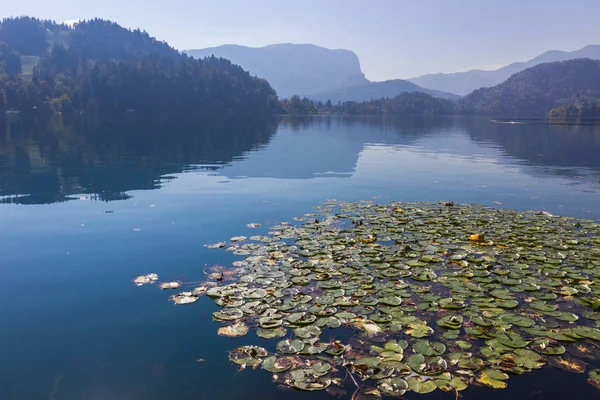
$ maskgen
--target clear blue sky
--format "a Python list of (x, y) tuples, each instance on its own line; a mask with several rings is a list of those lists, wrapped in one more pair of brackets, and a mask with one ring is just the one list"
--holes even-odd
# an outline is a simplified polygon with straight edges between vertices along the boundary
[(459, 71), (474, 68), (492, 69), (511, 62), (529, 59), (548, 49), (574, 50), (588, 44), (600, 44), (600, 0), (324, 0), (287, 1), (283, 0), (35, 0), (18, 1), (1, 0), (0, 17), (27, 15), (60, 21), (98, 17), (112, 20), (126, 27), (140, 28), (180, 49), (199, 48), (231, 43), (254, 46), (285, 42), (298, 43), (312, 43), (330, 48), (346, 48), (358, 53), (363, 70), (370, 80), (412, 77), (426, 73)]

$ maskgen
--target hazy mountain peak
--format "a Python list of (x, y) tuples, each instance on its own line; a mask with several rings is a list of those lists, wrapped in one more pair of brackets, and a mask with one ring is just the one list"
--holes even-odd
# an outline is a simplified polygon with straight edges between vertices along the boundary
[(547, 51), (525, 62), (516, 62), (505, 66), (498, 69), (489, 71), (481, 70), (472, 70), (463, 72), (430, 74), (408, 79), (410, 81), (425, 88), (465, 95), (479, 88), (495, 86), (505, 81), (512, 75), (539, 64), (581, 58), (600, 59), (600, 45), (588, 45), (580, 49), (570, 52), (558, 50), (553, 50)]
[(338, 49), (329, 49), (312, 44), (281, 43), (260, 47), (250, 47), (238, 45), (225, 45), (203, 49), (185, 50), (188, 55), (198, 58), (203, 58), (211, 55), (228, 59), (241, 66), (252, 74), (265, 79), (274, 87), (280, 97), (287, 97), (297, 94), (309, 94), (329, 90), (369, 83), (362, 73), (358, 57), (353, 51)]
[(379, 82), (371, 82), (364, 84), (326, 91), (306, 96), (310, 99), (323, 102), (330, 100), (334, 103), (349, 101), (366, 101), (384, 98), (393, 98), (405, 92), (423, 92), (435, 97), (454, 100), (460, 97), (453, 94), (423, 88), (409, 81), (400, 79), (395, 79)]

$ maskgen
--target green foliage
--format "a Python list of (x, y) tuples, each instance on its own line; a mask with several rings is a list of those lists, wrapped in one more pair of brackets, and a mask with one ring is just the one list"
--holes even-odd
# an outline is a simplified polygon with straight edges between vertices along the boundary
[(349, 101), (333, 105), (329, 99), (326, 103), (318, 102), (311, 102), (308, 98), (301, 99), (297, 96), (293, 96), (292, 98), (281, 102), (282, 108), (287, 114), (298, 115), (305, 115), (319, 113), (337, 114), (358, 115), (377, 115), (381, 114), (394, 115), (446, 115), (455, 113), (456, 103), (452, 101), (433, 97), (427, 94), (420, 92), (405, 92), (394, 98), (386, 98), (361, 102)]
[(7, 18), (2, 20), (0, 24), (0, 40), (7, 43), (17, 51), (22, 54), (27, 55), (43, 56), (47, 53), (48, 45), (46, 37), (46, 29), (43, 22), (37, 19), (29, 17), (19, 17), (17, 18)]
[(556, 107), (551, 110), (549, 115), (551, 119), (572, 118), (600, 118), (600, 102), (589, 101), (585, 101), (574, 103), (564, 104), (560, 106)]
[[(33, 68), (33, 75), (30, 81), (12, 75), (2, 86), (6, 92), (6, 108), (23, 111), (84, 111), (102, 113), (122, 112), (128, 110), (134, 110), (141, 113), (155, 113), (166, 112), (210, 114), (219, 113), (273, 113), (278, 106), (275, 92), (266, 81), (252, 76), (240, 67), (226, 60), (213, 57), (197, 60), (179, 53), (165, 43), (161, 42), (138, 30), (131, 31), (111, 22), (100, 20), (78, 23), (69, 33), (66, 45), (57, 39), (50, 53), (45, 55)], [(4, 19), (3, 26), (9, 21)]]
[(176, 59), (182, 58), (180, 53), (166, 43), (157, 40), (144, 31), (126, 29), (113, 22), (99, 19), (79, 22), (73, 29), (68, 38), (68, 48), (80, 57), (84, 59), (109, 61), (107, 60), (118, 60), (122, 62), (136, 62), (144, 57), (153, 56), (158, 56)]
[(283, 110), (286, 114), (295, 115), (306, 115), (315, 114), (319, 111), (316, 106), (312, 101), (305, 97), (301, 99), (299, 96), (295, 95), (289, 99), (285, 99), (281, 101), (281, 106)]
[[(6, 94), (4, 89), (2, 88), (0, 88), (0, 113), (4, 112), (5, 111), (7, 106), (6, 99)], [(0, 81), (1, 83), (1, 78)]]
[(16, 75), (21, 73), (21, 61), (19, 53), (15, 49), (5, 42), (0, 41), (0, 73), (5, 73), (9, 75)]
[(561, 106), (565, 104), (572, 104), (577, 105), (583, 101), (596, 102), (600, 99), (600, 61), (585, 59), (576, 59), (567, 61), (541, 64), (513, 75), (505, 82), (492, 88), (482, 88), (462, 98), (459, 102), (459, 109), (460, 113), (477, 114), (486, 114), (505, 117), (546, 117), (554, 107), (559, 107), (554, 114), (574, 113), (568, 106), (561, 110)]

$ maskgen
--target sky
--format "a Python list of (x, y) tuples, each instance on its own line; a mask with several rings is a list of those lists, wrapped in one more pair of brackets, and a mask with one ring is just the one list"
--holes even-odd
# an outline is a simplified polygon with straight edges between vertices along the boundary
[(600, 25), (597, 21), (600, 14), (600, 0), (419, 0), (306, 0), (298, 1), (276, 0), (104, 0), (36, 0), (18, 1), (0, 0), (0, 17), (27, 15), (59, 22), (97, 17), (111, 20), (130, 28), (139, 28), (181, 50), (235, 44), (257, 47), (277, 43), (310, 43), (329, 48), (351, 49), (359, 56), (362, 69), (368, 79), (376, 81), (398, 78), (408, 78), (430, 73), (462, 71), (472, 69), (494, 69), (512, 62), (528, 60), (545, 51), (554, 49), (572, 51), (589, 44), (600, 44)]

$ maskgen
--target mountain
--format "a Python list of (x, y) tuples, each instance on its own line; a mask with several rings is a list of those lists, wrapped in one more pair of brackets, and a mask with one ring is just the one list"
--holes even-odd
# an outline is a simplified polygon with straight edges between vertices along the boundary
[(587, 107), (591, 104), (598, 104), (600, 100), (600, 61), (588, 59), (577, 59), (565, 61), (540, 64), (513, 75), (506, 81), (496, 86), (489, 88), (481, 88), (462, 98), (459, 102), (459, 110), (464, 113), (478, 113), (513, 118), (547, 117), (551, 110), (562, 105), (572, 105), (576, 107)]
[(450, 93), (446, 93), (435, 90), (425, 89), (411, 82), (399, 79), (377, 82), (370, 82), (365, 84), (325, 91), (305, 96), (312, 100), (317, 101), (325, 101), (330, 100), (334, 103), (349, 101), (359, 102), (385, 98), (394, 98), (404, 92), (420, 92), (428, 94), (434, 97), (452, 100), (456, 100), (460, 97)]
[(600, 59), (600, 45), (589, 45), (575, 51), (569, 52), (554, 50), (546, 52), (526, 62), (516, 62), (496, 70), (487, 71), (483, 70), (471, 70), (466, 72), (429, 74), (409, 79), (408, 80), (422, 87), (432, 89), (453, 93), (460, 95), (466, 95), (477, 89), (484, 87), (490, 87), (502, 83), (512, 75), (539, 64), (581, 58)]
[(252, 74), (267, 80), (277, 92), (280, 97), (289, 97), (296, 94), (309, 94), (369, 83), (362, 72), (357, 55), (349, 50), (337, 50), (329, 49), (310, 44), (275, 44), (258, 48), (254, 48), (236, 45), (225, 45), (217, 47), (183, 51), (189, 55), (199, 59), (212, 56), (225, 58), (240, 66)]
[[(213, 57), (198, 60), (180, 53), (166, 43), (157, 40), (144, 31), (126, 29), (113, 22), (97, 19), (80, 22), (72, 27), (26, 17), (5, 19), (0, 22), (0, 68), (5, 71), (0, 76), (0, 111), (8, 110), (46, 112), (59, 111), (68, 113), (79, 111), (102, 114), (118, 113), (132, 110), (150, 115), (167, 112), (180, 114), (207, 115), (239, 113), (254, 114), (271, 114), (279, 110), (275, 92), (265, 80), (254, 77), (240, 67), (225, 59)], [(17, 56), (39, 57), (30, 80), (20, 73)]]

